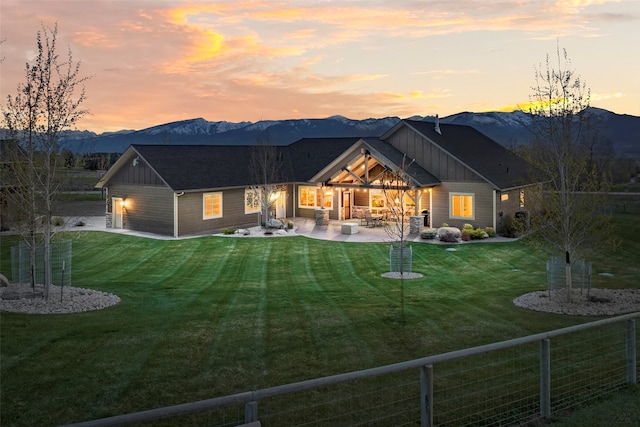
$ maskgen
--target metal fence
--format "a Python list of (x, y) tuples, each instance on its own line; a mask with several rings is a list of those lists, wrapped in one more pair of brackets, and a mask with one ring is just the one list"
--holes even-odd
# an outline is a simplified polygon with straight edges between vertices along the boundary
[(398, 243), (390, 244), (390, 272), (399, 272), (408, 273), (412, 272), (412, 246), (408, 245), (402, 245)]
[(390, 426), (466, 426), (471, 425), (498, 426), (527, 423), (550, 418), (552, 414), (598, 399), (637, 382), (638, 331), (635, 324), (640, 312), (515, 339), (379, 367), (200, 401), (86, 422), (72, 425), (87, 427), (128, 425), (148, 422), (157, 425), (235, 426), (252, 423), (264, 426)]
[[(52, 283), (56, 285), (72, 286), (72, 240), (60, 240), (51, 243), (50, 252), (50, 263)], [(18, 245), (11, 247), (11, 271), (13, 282), (18, 283), (31, 283), (31, 264), (30, 260), (31, 254), (31, 248), (26, 242), (20, 241)], [(44, 257), (45, 253), (44, 246), (40, 245), (35, 248), (34, 280), (36, 284), (44, 284), (45, 268)]]
[[(591, 289), (592, 281), (592, 263), (581, 260), (571, 263), (571, 275), (572, 289), (579, 289), (588, 295)], [(557, 257), (552, 257), (546, 262), (547, 280), (547, 290), (554, 290), (562, 288), (566, 286), (566, 264), (564, 260)]]

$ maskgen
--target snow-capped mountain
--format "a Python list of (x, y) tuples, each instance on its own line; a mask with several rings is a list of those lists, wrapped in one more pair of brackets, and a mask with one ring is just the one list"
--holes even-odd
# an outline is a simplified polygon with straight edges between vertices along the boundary
[[(337, 115), (322, 119), (267, 120), (256, 122), (240, 122), (236, 123), (223, 121), (211, 122), (201, 118), (172, 122), (137, 131), (127, 130), (97, 135), (87, 131), (65, 132), (64, 139), (70, 149), (76, 152), (123, 152), (130, 144), (166, 144), (187, 145), (191, 144), (232, 145), (253, 145), (260, 133), (266, 131), (272, 144), (279, 145), (286, 145), (304, 137), (338, 137), (359, 136), (378, 137), (402, 120), (398, 117), (372, 118), (357, 121)], [(476, 113), (464, 112), (438, 119), (443, 123), (470, 125), (505, 146), (513, 146), (528, 143), (527, 127), (531, 122), (530, 114), (520, 111), (506, 113), (498, 112)], [(605, 110), (592, 108), (590, 112), (596, 117), (602, 134), (611, 144), (618, 155), (630, 152), (640, 152), (640, 116), (619, 115)], [(412, 120), (436, 121), (435, 116), (412, 116)]]

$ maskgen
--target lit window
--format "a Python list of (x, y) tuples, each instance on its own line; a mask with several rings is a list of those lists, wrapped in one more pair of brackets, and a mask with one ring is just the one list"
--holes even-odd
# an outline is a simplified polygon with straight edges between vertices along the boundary
[(222, 218), (222, 192), (217, 192), (215, 193), (207, 193), (203, 194), (203, 219)]
[(474, 194), (456, 193), (450, 193), (450, 217), (455, 218), (474, 219)]
[(519, 204), (520, 208), (526, 207), (525, 206), (525, 192), (524, 190), (520, 190), (519, 195)]
[(245, 214), (249, 214), (259, 212), (261, 211), (261, 206), (260, 199), (261, 201), (260, 193), (257, 189), (247, 188), (245, 191)]
[(507, 193), (502, 193), (500, 197), (501, 202), (504, 202), (509, 200), (509, 194)]
[[(323, 207), (326, 209), (333, 209), (333, 193), (323, 188), (301, 186), (299, 189), (299, 194), (298, 203), (300, 208), (318, 208)], [(324, 206), (322, 205), (324, 200)]]

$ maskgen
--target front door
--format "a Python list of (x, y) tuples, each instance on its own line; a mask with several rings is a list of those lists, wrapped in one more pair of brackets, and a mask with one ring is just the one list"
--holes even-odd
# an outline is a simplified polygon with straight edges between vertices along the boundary
[(346, 219), (350, 219), (351, 217), (351, 194), (353, 194), (349, 191), (344, 191), (342, 194), (342, 198), (343, 218)]
[(121, 229), (123, 226), (123, 203), (124, 203), (122, 198), (113, 198), (112, 201), (113, 205), (112, 214), (112, 220), (113, 228)]

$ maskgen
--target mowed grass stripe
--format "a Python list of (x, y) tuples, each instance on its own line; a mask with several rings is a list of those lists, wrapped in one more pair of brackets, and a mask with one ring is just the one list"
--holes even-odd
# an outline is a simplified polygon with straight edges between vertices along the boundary
[(311, 251), (306, 240), (301, 251), (306, 255), (306, 261), (304, 265), (305, 277), (305, 294), (308, 295), (310, 290), (318, 297), (315, 302), (305, 300), (303, 304), (305, 309), (306, 319), (310, 326), (316, 351), (322, 361), (322, 365), (326, 368), (333, 366), (336, 359), (349, 360), (357, 360), (357, 364), (369, 364), (371, 360), (371, 350), (354, 326), (351, 312), (341, 302), (344, 297), (344, 288), (350, 288), (344, 284), (352, 279), (347, 275), (341, 275), (346, 260), (342, 251), (332, 250), (324, 245), (320, 246), (320, 250)]
[[(171, 242), (163, 253), (149, 257), (147, 266), (137, 271), (145, 278), (145, 270), (155, 270), (159, 264), (166, 266), (166, 277), (158, 282), (151, 278), (153, 299), (141, 299), (135, 308), (148, 313), (139, 325), (140, 329), (139, 341), (142, 347), (136, 351), (134, 360), (127, 360), (130, 370), (127, 383), (121, 384), (120, 394), (113, 394), (114, 411), (131, 411), (130, 402), (141, 399), (146, 399), (158, 405), (174, 404), (174, 397), (170, 384), (179, 381), (184, 381), (199, 370), (199, 362), (196, 356), (202, 344), (206, 342), (206, 335), (188, 326), (189, 319), (197, 313), (204, 297), (210, 287), (216, 282), (219, 273), (229, 261), (235, 242), (229, 242), (228, 250), (221, 251), (215, 256), (203, 256), (203, 251), (207, 252), (209, 246), (204, 238), (201, 242), (191, 242), (187, 250), (178, 242)], [(128, 343), (111, 342), (112, 346), (100, 350), (101, 353), (118, 355), (125, 349), (119, 347)], [(217, 267), (211, 269), (209, 263), (213, 258)], [(173, 365), (171, 370), (164, 370), (162, 366)], [(149, 292), (143, 284), (139, 292)], [(140, 390), (148, 390), (147, 395)]]

